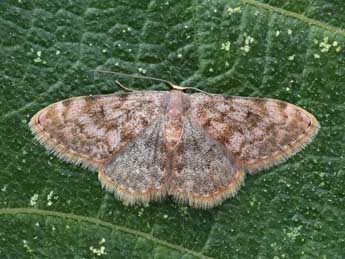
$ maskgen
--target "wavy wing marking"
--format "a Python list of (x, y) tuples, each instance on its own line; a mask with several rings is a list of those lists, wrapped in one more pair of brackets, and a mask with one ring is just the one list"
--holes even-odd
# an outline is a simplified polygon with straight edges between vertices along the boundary
[(191, 104), (192, 118), (207, 131), (208, 135), (223, 145), (230, 153), (241, 161), (247, 171), (254, 172), (264, 168), (268, 168), (285, 160), (296, 153), (312, 140), (317, 133), (319, 128), (319, 124), (313, 115), (301, 108), (283, 101), (269, 99), (238, 97), (227, 97), (216, 95), (193, 94), (191, 97)]
[(166, 92), (161, 92), (149, 91), (147, 92), (135, 92), (131, 93), (78, 97), (64, 100), (53, 104), (36, 113), (30, 122), (30, 126), (37, 139), (46, 146), (49, 150), (68, 161), (95, 169), (99, 167), (102, 162), (110, 158), (114, 154), (121, 150), (125, 145), (137, 136), (145, 128), (152, 124), (155, 119), (160, 113)]

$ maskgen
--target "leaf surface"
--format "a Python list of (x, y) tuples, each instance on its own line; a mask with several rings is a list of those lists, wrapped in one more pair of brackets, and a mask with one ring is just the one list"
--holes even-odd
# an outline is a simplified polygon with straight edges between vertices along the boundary
[[(0, 79), (0, 258), (7, 258), (284, 258), (344, 258), (345, 230), (343, 220), (345, 216), (344, 196), (345, 172), (345, 126), (345, 14), (343, 1), (310, 0), (296, 1), (243, 0), (131, 1), (90, 0), (86, 1), (5, 1), (0, 2)], [(154, 76), (215, 93), (276, 98), (302, 106), (317, 117), (322, 127), (319, 134), (311, 145), (287, 162), (255, 176), (248, 176), (245, 184), (236, 197), (211, 210), (196, 210), (168, 200), (141, 207), (127, 207), (101, 188), (96, 174), (63, 162), (47, 153), (43, 147), (35, 143), (27, 125), (30, 118), (35, 112), (49, 104), (69, 97), (92, 94), (104, 94), (119, 91), (114, 82), (117, 78), (128, 87), (139, 89), (167, 89), (161, 84), (142, 80), (119, 78), (88, 72), (98, 68)]]

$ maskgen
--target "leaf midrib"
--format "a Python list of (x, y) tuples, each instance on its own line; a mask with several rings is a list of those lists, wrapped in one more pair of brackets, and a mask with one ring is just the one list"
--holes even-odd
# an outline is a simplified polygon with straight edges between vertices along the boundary
[(85, 222), (94, 224), (109, 228), (113, 230), (124, 232), (129, 234), (149, 240), (163, 246), (185, 253), (187, 253), (200, 258), (212, 259), (212, 257), (206, 256), (199, 252), (194, 251), (181, 246), (173, 244), (155, 237), (150, 234), (136, 230), (126, 227), (114, 224), (101, 220), (97, 218), (84, 216), (68, 213), (53, 211), (44, 210), (32, 208), (5, 208), (0, 210), (0, 216), (3, 215), (30, 214), (34, 214), (42, 216), (48, 216)]

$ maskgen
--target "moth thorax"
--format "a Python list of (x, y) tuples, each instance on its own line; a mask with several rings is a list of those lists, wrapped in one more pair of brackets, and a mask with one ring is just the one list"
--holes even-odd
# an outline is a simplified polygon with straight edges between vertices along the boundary
[(183, 93), (178, 91), (174, 91), (171, 95), (166, 115), (165, 122), (165, 139), (166, 145), (169, 150), (173, 150), (177, 146), (180, 141), (182, 135), (183, 129), (184, 106), (185, 106), (183, 95)]

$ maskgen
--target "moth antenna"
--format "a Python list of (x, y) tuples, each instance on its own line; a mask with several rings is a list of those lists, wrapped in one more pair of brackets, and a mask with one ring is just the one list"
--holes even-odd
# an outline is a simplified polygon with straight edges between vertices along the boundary
[(163, 82), (169, 85), (173, 88), (175, 88), (175, 85), (171, 82), (167, 80), (157, 78), (153, 77), (137, 75), (130, 74), (119, 72), (110, 71), (106, 70), (88, 70), (92, 72), (96, 72), (112, 74), (120, 76), (135, 78), (144, 79), (153, 80)]
[[(210, 93), (203, 91), (197, 88), (191, 87), (185, 87), (176, 85), (171, 82), (167, 80), (162, 79), (153, 77), (138, 75), (129, 74), (120, 72), (117, 72), (105, 70), (88, 70), (91, 72), (96, 72), (112, 74), (120, 76), (135, 78), (144, 79), (153, 80), (166, 83), (174, 89), (180, 90), (184, 91), (182, 90), (190, 89), (199, 92), (209, 95), (211, 95)], [(132, 90), (127, 88), (122, 85), (117, 81), (116, 80), (116, 84), (117, 84), (122, 88), (128, 91), (134, 91)]]
[(185, 89), (189, 89), (202, 93), (209, 95), (212, 95), (212, 93), (209, 93), (205, 91), (201, 90), (197, 88), (191, 87), (185, 87)]

